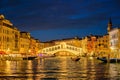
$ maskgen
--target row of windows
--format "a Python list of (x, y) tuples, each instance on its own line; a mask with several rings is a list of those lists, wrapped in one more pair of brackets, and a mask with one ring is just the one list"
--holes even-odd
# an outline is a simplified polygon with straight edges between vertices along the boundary
[(108, 42), (108, 40), (96, 40), (99, 42)]
[(2, 45), (4, 46), (0, 47), (6, 50), (10, 47), (10, 44), (5, 44), (7, 45)]
[(118, 38), (118, 34), (114, 34), (109, 37), (112, 39)]
[(15, 31), (5, 30), (7, 29), (2, 29), (1, 31), (0, 29), (0, 33), (11, 34), (15, 33), (13, 32)]
[(108, 48), (108, 45), (106, 44), (107, 45), (103, 44), (99, 44), (94, 47), (96, 48), (103, 47), (104, 48)]
[(14, 29), (8, 30), (10, 29), (2, 29), (1, 28), (0, 33), (11, 34), (19, 34), (16, 32), (12, 30)]
[(21, 44), (21, 48), (29, 48), (29, 45)]
[(4, 36), (2, 37), (0, 37), (0, 41), (10, 42), (14, 39), (9, 37)]
[(15, 39), (15, 42), (18, 42), (18, 36), (16, 37), (15, 38), (13, 37), (1, 36), (0, 37), (0, 41), (3, 41), (10, 42), (14, 39)]
[(27, 42), (27, 43), (31, 41), (28, 39), (20, 39), (21, 42)]

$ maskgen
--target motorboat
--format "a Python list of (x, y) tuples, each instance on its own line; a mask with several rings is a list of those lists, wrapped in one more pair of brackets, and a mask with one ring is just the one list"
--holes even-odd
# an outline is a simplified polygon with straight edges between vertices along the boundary
[(100, 58), (101, 57), (97, 57), (97, 59), (105, 63), (109, 62), (110, 63), (118, 63), (116, 62), (120, 63), (120, 59), (116, 58), (108, 58), (104, 57)]

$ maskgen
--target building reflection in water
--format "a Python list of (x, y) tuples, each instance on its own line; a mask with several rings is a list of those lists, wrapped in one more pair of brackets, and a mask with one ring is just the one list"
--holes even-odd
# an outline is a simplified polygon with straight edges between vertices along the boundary
[(0, 61), (0, 80), (8, 79), (9, 80), (101, 80), (106, 80), (119, 79), (120, 75), (120, 64), (105, 64), (98, 61), (94, 58), (86, 58), (82, 57), (79, 62), (72, 61), (70, 57), (55, 57), (53, 58), (38, 59), (34, 60), (30, 61), (31, 60), (15, 61)]

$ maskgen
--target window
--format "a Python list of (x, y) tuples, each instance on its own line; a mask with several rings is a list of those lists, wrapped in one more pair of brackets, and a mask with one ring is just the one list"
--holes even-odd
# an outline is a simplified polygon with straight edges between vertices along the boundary
[(7, 37), (7, 42), (9, 42), (9, 37)]

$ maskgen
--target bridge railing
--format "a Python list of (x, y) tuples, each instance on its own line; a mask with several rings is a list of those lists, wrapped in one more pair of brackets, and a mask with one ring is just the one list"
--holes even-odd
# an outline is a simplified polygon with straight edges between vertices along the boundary
[(77, 54), (80, 53), (81, 53), (82, 48), (79, 48), (71, 45), (65, 44), (64, 45), (62, 44), (58, 45), (57, 45), (45, 48), (42, 50), (42, 53), (53, 53), (58, 51), (62, 51), (63, 50), (72, 52)]

